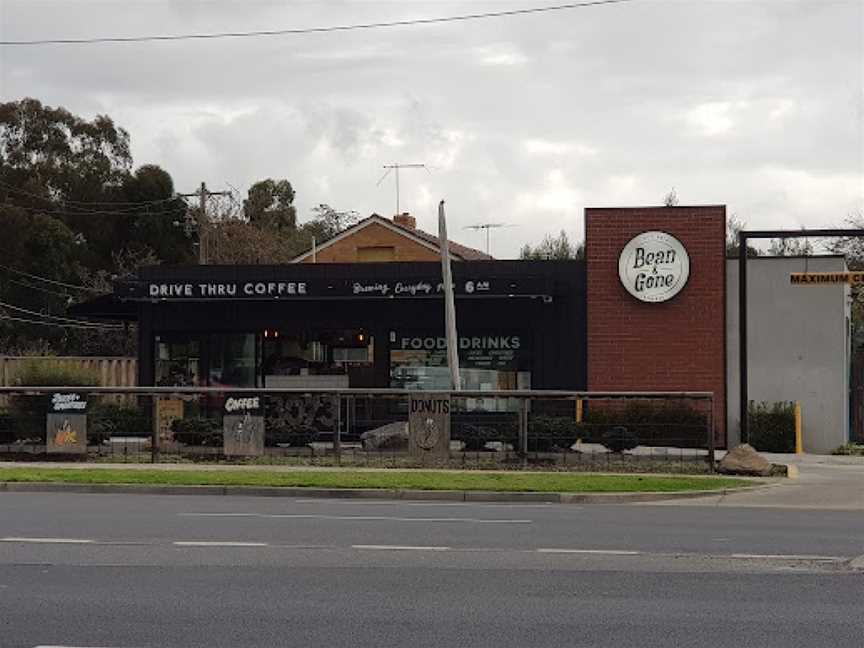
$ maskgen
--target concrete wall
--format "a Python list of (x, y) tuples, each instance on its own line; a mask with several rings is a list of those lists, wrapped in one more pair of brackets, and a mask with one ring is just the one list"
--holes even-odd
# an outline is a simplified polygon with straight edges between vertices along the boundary
[[(790, 284), (790, 272), (834, 272), (847, 270), (845, 260), (840, 256), (802, 258), (786, 257), (748, 259), (748, 337), (749, 397), (751, 401), (800, 401), (802, 409), (804, 446), (805, 452), (826, 453), (848, 441), (849, 286), (844, 285), (803, 286)], [(740, 440), (739, 409), (738, 260), (727, 260), (727, 414), (729, 446), (734, 447)]]

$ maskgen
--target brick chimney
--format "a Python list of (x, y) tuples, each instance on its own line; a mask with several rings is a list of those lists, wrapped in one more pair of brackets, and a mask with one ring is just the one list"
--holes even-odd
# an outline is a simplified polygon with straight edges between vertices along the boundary
[(413, 230), (416, 229), (416, 219), (407, 212), (403, 212), (403, 213), (395, 215), (393, 218), (393, 222), (397, 225), (407, 229)]

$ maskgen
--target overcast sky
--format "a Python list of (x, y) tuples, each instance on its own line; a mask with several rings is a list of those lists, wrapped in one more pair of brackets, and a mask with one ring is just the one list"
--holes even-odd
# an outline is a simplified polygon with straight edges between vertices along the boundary
[[(521, 245), (564, 230), (574, 239), (582, 239), (584, 207), (659, 204), (674, 185), (682, 204), (724, 204), (750, 227), (837, 226), (864, 205), (864, 1), (758, 1), (636, 0), (628, 3), (527, 16), (345, 33), (211, 41), (0, 48), (0, 98), (7, 100), (30, 96), (88, 117), (104, 112), (130, 132), (135, 164), (158, 163), (173, 175), (178, 191), (193, 191), (202, 179), (213, 189), (246, 188), (258, 178), (288, 178), (295, 187), (301, 220), (318, 204), (390, 216), (395, 208), (392, 178), (376, 185), (387, 163), (426, 163), (431, 171), (402, 171), (402, 208), (415, 214), (421, 227), (434, 231), (437, 201), (446, 198), (452, 239), (483, 248), (484, 236), (462, 227), (486, 221), (513, 225), (493, 233), (492, 254), (501, 258), (516, 256)], [(306, 27), (430, 17), (557, 4), (540, 0), (505, 2), (342, 2), (142, 0), (0, 0), (0, 37), (4, 40), (63, 37), (120, 36)]]

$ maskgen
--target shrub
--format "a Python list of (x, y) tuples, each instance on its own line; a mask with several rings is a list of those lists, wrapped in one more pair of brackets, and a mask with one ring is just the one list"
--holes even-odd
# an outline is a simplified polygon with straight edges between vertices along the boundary
[(602, 440), (602, 444), (610, 451), (614, 453), (618, 453), (636, 448), (639, 444), (639, 440), (635, 433), (629, 429), (623, 426), (616, 426), (603, 433)]
[(547, 452), (557, 449), (569, 449), (581, 435), (584, 429), (580, 424), (576, 422), (574, 417), (559, 416), (559, 417), (540, 415), (529, 418), (529, 430), (528, 447), (529, 451)]
[(113, 436), (150, 436), (152, 432), (151, 418), (147, 411), (134, 407), (109, 403), (99, 405), (91, 409), (88, 418), (88, 438), (92, 444), (99, 444)]
[(327, 396), (309, 395), (311, 396), (267, 396), (264, 401), (265, 405), (265, 441), (268, 445), (275, 444), (288, 444), (292, 446), (303, 446), (316, 441), (324, 434), (332, 433), (336, 426), (336, 409), (338, 405), (334, 398)]
[(864, 456), (864, 444), (854, 443), (849, 443), (834, 449), (831, 454), (836, 455), (843, 455)]
[(756, 450), (766, 452), (789, 453), (795, 451), (795, 425), (794, 402), (776, 402), (769, 405), (767, 402), (755, 403), (751, 401), (748, 408), (749, 442)]
[(191, 446), (221, 446), (223, 442), (222, 426), (218, 420), (204, 417), (187, 417), (189, 418), (178, 419), (172, 422), (171, 427), (176, 442)]
[(90, 369), (67, 362), (31, 359), (24, 362), (17, 374), (14, 382), (16, 386), (37, 387), (51, 387), (55, 386), (72, 387), (94, 386), (99, 384), (99, 374), (94, 370)]
[(681, 402), (670, 402), (628, 401), (624, 404), (611, 401), (598, 401), (589, 404), (585, 414), (582, 435), (583, 440), (603, 443), (604, 435), (617, 427), (622, 426), (630, 429), (642, 445), (674, 445), (680, 447), (704, 447), (707, 443), (707, 412)]

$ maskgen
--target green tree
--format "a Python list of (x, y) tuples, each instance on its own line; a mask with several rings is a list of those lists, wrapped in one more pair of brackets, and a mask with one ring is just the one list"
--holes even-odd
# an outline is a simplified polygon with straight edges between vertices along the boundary
[(565, 231), (563, 229), (557, 237), (546, 235), (539, 245), (533, 247), (529, 244), (525, 244), (520, 253), (521, 260), (557, 260), (580, 259), (584, 258), (584, 245), (581, 243), (571, 243)]
[(245, 218), (256, 227), (284, 231), (296, 229), (296, 209), (293, 203), (295, 196), (294, 189), (288, 180), (267, 179), (254, 183), (248, 191), (248, 196), (243, 205)]
[[(741, 231), (745, 229), (745, 222), (733, 214), (727, 219), (726, 228), (726, 252), (727, 258), (738, 258), (739, 254), (739, 235)], [(753, 258), (760, 255), (760, 251), (756, 248), (748, 244), (747, 251), (748, 258)]]

